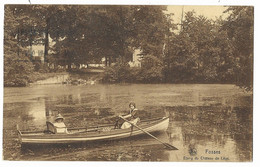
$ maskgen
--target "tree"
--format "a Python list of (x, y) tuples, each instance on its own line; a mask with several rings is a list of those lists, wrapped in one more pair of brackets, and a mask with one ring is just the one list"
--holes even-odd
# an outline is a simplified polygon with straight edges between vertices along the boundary
[(68, 65), (69, 69), (70, 69), (72, 64), (76, 64), (78, 65), (81, 60), (77, 59), (83, 55), (80, 55), (86, 47), (86, 46), (82, 45), (82, 44), (85, 37), (84, 31), (80, 32), (82, 30), (81, 25), (82, 23), (78, 20), (80, 19), (79, 14), (79, 6), (59, 6), (54, 16), (50, 18), (50, 36), (54, 41), (55, 43), (53, 48), (52, 49), (54, 53), (55, 54), (52, 54), (58, 64), (63, 65)]
[(233, 49), (232, 43), (228, 39), (227, 32), (222, 30), (223, 20), (220, 18), (215, 21), (206, 18), (202, 16), (196, 16), (194, 11), (185, 13), (185, 18), (182, 23), (181, 28), (179, 32), (170, 36), (169, 45), (165, 47), (169, 48), (169, 52), (164, 59), (166, 65), (164, 69), (167, 81), (174, 82), (188, 82), (211, 83), (234, 83), (234, 76), (235, 72), (233, 61), (235, 61), (234, 57), (231, 53)]
[(214, 23), (214, 35), (213, 46), (215, 46), (216, 47), (218, 56), (219, 56), (215, 64), (216, 64), (216, 69), (218, 81), (222, 83), (235, 83), (236, 78), (235, 77), (235, 72), (236, 72), (234, 63), (236, 60), (232, 53), (234, 48), (232, 43), (229, 39), (227, 32), (228, 31), (223, 30), (222, 27), (224, 21), (220, 16)]
[(165, 62), (167, 62), (166, 74), (169, 81), (180, 82), (209, 82), (215, 79), (217, 75), (216, 70), (216, 62), (218, 58), (218, 50), (217, 46), (214, 46), (213, 41), (215, 37), (214, 31), (214, 25), (211, 20), (209, 20), (203, 16), (195, 16), (195, 11), (185, 13), (185, 18), (181, 26), (180, 32), (172, 35), (167, 47), (169, 51), (167, 56), (165, 58)]
[(254, 19), (254, 8), (250, 6), (242, 6), (238, 7), (230, 7), (224, 12), (229, 12), (230, 14), (229, 16), (223, 24), (223, 30), (227, 31), (229, 39), (234, 47), (232, 51), (232, 55), (233, 55), (235, 61), (234, 62), (235, 68), (234, 68), (236, 76), (236, 84), (249, 90), (253, 89), (253, 35), (254, 29), (253, 31)]
[(11, 6), (7, 5), (5, 7), (4, 34), (4, 82), (5, 86), (23, 86), (27, 85), (28, 82), (30, 78), (29, 79), (29, 74), (33, 71), (33, 67), (32, 64), (29, 59), (26, 55), (26, 49), (22, 44), (22, 40), (19, 36), (21, 35), (19, 29), (20, 25), (21, 26), (19, 21), (26, 16), (20, 15), (20, 17), (15, 17), (15, 12)]
[(162, 82), (163, 78), (163, 64), (162, 60), (155, 56), (149, 55), (147, 55), (143, 58), (142, 62), (142, 66), (138, 75), (137, 77), (136, 75), (136, 80), (140, 82), (147, 83), (158, 83)]
[(150, 55), (158, 57), (162, 57), (163, 55), (163, 49), (165, 42), (166, 44), (166, 40), (165, 36), (170, 32), (169, 28), (170, 20), (168, 20), (166, 14), (163, 12), (166, 10), (166, 6), (137, 6), (134, 13), (133, 26), (135, 28), (133, 41), (132, 46), (136, 48), (140, 48), (143, 51), (144, 55)]
[(164, 34), (167, 30), (165, 18), (163, 12), (164, 8), (160, 6), (156, 7), (150, 6), (64, 6), (63, 10), (57, 11), (56, 16), (53, 22), (57, 28), (50, 32), (51, 37), (56, 41), (54, 48), (57, 57), (61, 57), (66, 60), (68, 65), (72, 63), (76, 64), (81, 63), (87, 63), (92, 59), (99, 60), (103, 57), (109, 60), (109, 65), (112, 61), (116, 61), (118, 58), (126, 62), (130, 60), (134, 48), (141, 48), (145, 54), (150, 54), (161, 57), (165, 38)]

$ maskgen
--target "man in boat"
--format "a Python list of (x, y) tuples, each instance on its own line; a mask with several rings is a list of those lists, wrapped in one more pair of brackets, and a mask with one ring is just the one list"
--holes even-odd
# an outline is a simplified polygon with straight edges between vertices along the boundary
[[(132, 102), (129, 105), (130, 111), (128, 115), (121, 116), (121, 115), (118, 117), (126, 119), (131, 122), (131, 123), (136, 124), (139, 122), (140, 122), (140, 118), (137, 116), (138, 110), (136, 107), (136, 104)], [(121, 126), (121, 129), (124, 129), (132, 127), (132, 125), (128, 122), (123, 122)]]
[(66, 125), (65, 125), (63, 116), (60, 114), (59, 113), (55, 119), (55, 122), (53, 124), (55, 128), (55, 133), (68, 133)]

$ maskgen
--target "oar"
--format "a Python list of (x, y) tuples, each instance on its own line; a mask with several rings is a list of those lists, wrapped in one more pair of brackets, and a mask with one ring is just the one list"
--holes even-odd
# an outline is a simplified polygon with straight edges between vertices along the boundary
[(160, 140), (154, 136), (150, 133), (148, 132), (136, 125), (131, 122), (120, 116), (119, 115), (120, 118), (134, 126), (148, 135), (156, 140), (161, 143), (168, 148), (172, 150), (179, 150), (177, 148), (168, 143), (165, 143)]

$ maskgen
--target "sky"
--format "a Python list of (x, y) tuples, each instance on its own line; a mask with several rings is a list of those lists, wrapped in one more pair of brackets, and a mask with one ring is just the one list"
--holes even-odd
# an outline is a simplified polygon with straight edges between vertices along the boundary
[(202, 15), (208, 18), (209, 19), (213, 19), (213, 20), (221, 16), (224, 18), (228, 17), (227, 16), (227, 14), (224, 14), (223, 16), (223, 10), (224, 12), (227, 8), (228, 7), (220, 6), (191, 6), (184, 5), (180, 6), (168, 6), (167, 9), (168, 11), (165, 13), (174, 13), (174, 17), (173, 15), (172, 17), (174, 23), (179, 23), (181, 22), (182, 8), (183, 10), (184, 15), (186, 12), (194, 10), (196, 13), (196, 15)]

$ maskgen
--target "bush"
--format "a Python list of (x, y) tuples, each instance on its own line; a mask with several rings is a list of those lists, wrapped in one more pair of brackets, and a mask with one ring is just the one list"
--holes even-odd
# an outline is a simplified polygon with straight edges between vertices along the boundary
[(34, 62), (34, 70), (37, 72), (46, 73), (50, 72), (50, 69), (48, 65), (46, 64), (41, 63), (43, 62)]
[(162, 82), (163, 78), (163, 67), (162, 63), (160, 59), (154, 56), (148, 55), (142, 60), (142, 65), (141, 70), (137, 76), (137, 80), (144, 83), (157, 83)]
[(106, 68), (104, 73), (102, 77), (102, 81), (104, 82), (117, 83), (127, 82), (131, 82), (131, 74), (130, 70), (131, 70), (128, 64), (126, 63), (116, 63), (114, 66)]
[(142, 69), (139, 74), (139, 75), (135, 76), (138, 77), (135, 79), (139, 82), (146, 83), (158, 83), (162, 82), (163, 78), (162, 72), (162, 68), (158, 67), (152, 67), (154, 68), (146, 69)]
[(162, 70), (163, 70), (161, 61), (157, 58), (153, 56), (147, 56), (142, 62), (142, 66), (141, 68), (137, 67), (130, 68), (129, 64), (127, 63), (116, 63), (114, 66), (106, 68), (104, 73), (102, 77), (102, 81), (108, 83), (157, 83), (162, 82), (163, 76)]
[(29, 77), (33, 72), (33, 66), (29, 59), (25, 56), (22, 56), (22, 54), (19, 58), (17, 55), (5, 55), (4, 77), (4, 85), (7, 86), (25, 86), (27, 85), (29, 81)]
[(16, 78), (12, 80), (8, 80), (6, 81), (5, 79), (4, 83), (4, 86), (15, 87), (23, 87), (28, 85), (28, 80), (25, 78)]

